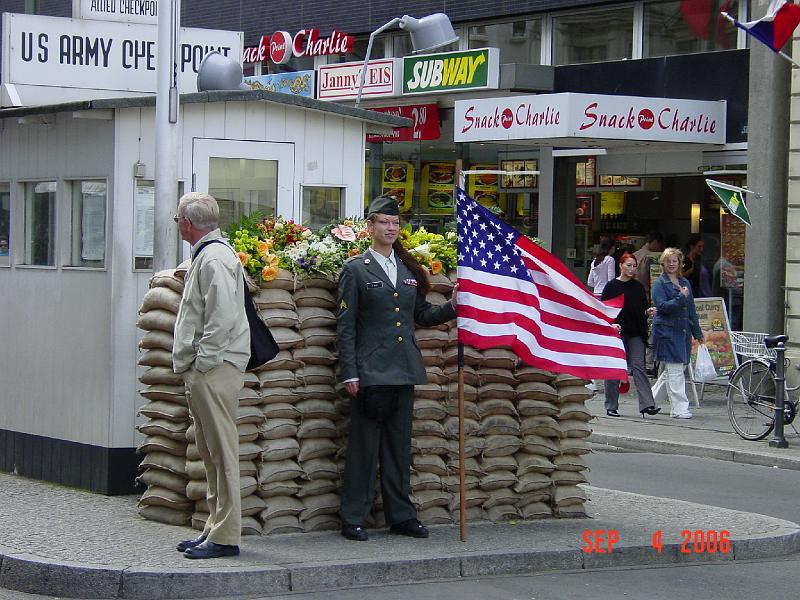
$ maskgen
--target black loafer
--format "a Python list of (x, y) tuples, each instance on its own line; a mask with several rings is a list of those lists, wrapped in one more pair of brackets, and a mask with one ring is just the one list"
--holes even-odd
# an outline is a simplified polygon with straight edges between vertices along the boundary
[(358, 541), (368, 541), (368, 536), (367, 532), (361, 525), (343, 524), (341, 531), (342, 536), (349, 540)]
[(201, 535), (194, 539), (182, 541), (176, 545), (176, 549), (180, 552), (185, 552), (187, 549), (195, 547), (203, 543), (206, 539), (206, 535)]
[(617, 410), (607, 410), (607, 416), (612, 417), (620, 417), (621, 415), (619, 414)]
[(418, 519), (410, 519), (400, 523), (394, 524), (390, 526), (390, 533), (417, 538), (429, 538), (429, 532), (427, 528), (423, 526)]
[(189, 548), (184, 552), (184, 556), (191, 559), (204, 559), (225, 557), (232, 556), (236, 556), (240, 554), (240, 550), (238, 545), (229, 545), (217, 544), (209, 540), (206, 540), (195, 547)]

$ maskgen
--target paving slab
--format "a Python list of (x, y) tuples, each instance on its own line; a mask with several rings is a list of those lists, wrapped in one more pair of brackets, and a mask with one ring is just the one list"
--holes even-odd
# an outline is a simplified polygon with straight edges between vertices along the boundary
[[(136, 496), (106, 497), (12, 475), (0, 474), (0, 487), (5, 493), (0, 509), (0, 528), (4, 535), (0, 553), (0, 587), (61, 597), (146, 599), (155, 598), (195, 598), (227, 596), (259, 596), (376, 584), (504, 574), (530, 574), (548, 571), (680, 563), (780, 556), (800, 551), (800, 526), (786, 521), (760, 515), (586, 486), (591, 501), (587, 502), (588, 518), (545, 520), (499, 524), (469, 524), (467, 540), (461, 543), (457, 525), (432, 526), (430, 539), (420, 540), (391, 535), (384, 530), (370, 530), (370, 541), (363, 543), (344, 540), (337, 532), (244, 537), (241, 556), (192, 562), (173, 549), (176, 542), (196, 535), (195, 530), (146, 521), (137, 515)], [(728, 531), (732, 542), (727, 552), (695, 552), (692, 545), (681, 544), (688, 532)], [(596, 541), (596, 531), (615, 531), (619, 541), (606, 553), (587, 547), (587, 539)], [(650, 545), (657, 530), (662, 534), (663, 547), (660, 552)]]

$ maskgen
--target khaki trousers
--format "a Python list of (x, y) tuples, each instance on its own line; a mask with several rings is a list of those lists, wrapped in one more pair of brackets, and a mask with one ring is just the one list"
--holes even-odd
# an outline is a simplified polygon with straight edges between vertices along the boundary
[(208, 486), (207, 498), (210, 514), (202, 534), (214, 543), (230, 545), (239, 545), (241, 537), (241, 508), (238, 431), (235, 422), (237, 413), (239, 392), (244, 382), (243, 374), (230, 363), (225, 362), (204, 374), (192, 368), (187, 372), (186, 381), (188, 406), (194, 420), (196, 443), (206, 469)]

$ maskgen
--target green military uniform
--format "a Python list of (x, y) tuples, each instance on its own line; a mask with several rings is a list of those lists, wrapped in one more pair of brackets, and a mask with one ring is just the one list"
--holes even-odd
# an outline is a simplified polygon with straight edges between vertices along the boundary
[(387, 386), (380, 391), (393, 397), (397, 409), (386, 419), (373, 419), (364, 414), (358, 401), (352, 401), (350, 434), (346, 457), (341, 513), (344, 523), (362, 526), (372, 506), (377, 465), (380, 458), (383, 503), (387, 524), (392, 525), (416, 518), (416, 512), (409, 499), (410, 487), (410, 448), (414, 385), (427, 383), (426, 371), (414, 335), (414, 322), (424, 326), (433, 326), (453, 319), (457, 315), (450, 302), (435, 307), (427, 301), (413, 274), (395, 255), (397, 272), (396, 286), (392, 284), (372, 252), (368, 251), (346, 262), (340, 277), (337, 324), (340, 376), (342, 382), (358, 378), (360, 390), (374, 386)]

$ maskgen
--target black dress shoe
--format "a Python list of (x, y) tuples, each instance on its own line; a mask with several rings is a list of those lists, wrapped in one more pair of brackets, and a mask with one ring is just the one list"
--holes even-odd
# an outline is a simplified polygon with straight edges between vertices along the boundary
[(217, 544), (209, 540), (206, 540), (198, 545), (188, 549), (184, 552), (184, 556), (191, 559), (203, 559), (236, 556), (240, 554), (240, 550), (238, 545), (229, 545)]
[(417, 538), (429, 538), (429, 533), (428, 529), (424, 527), (418, 519), (410, 519), (400, 523), (394, 524), (390, 526), (390, 533)]
[(188, 549), (198, 546), (206, 540), (206, 535), (201, 535), (194, 539), (182, 541), (176, 545), (176, 549), (180, 552), (184, 552)]
[(619, 414), (617, 410), (607, 410), (607, 416), (612, 417), (620, 417), (621, 415)]
[(368, 536), (367, 532), (361, 525), (343, 524), (341, 531), (341, 535), (347, 539), (355, 541), (368, 541)]
[(660, 406), (659, 408), (652, 406), (644, 409), (640, 411), (642, 418), (645, 418), (645, 414), (652, 416), (658, 414), (661, 410)]

